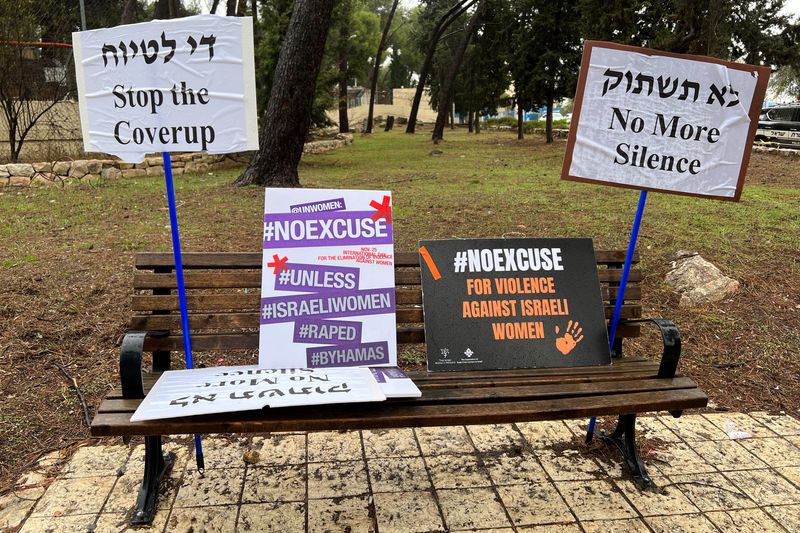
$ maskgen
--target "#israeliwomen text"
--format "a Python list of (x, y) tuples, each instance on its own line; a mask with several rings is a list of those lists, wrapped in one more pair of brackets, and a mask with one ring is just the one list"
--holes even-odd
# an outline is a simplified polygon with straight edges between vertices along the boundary
[[(629, 131), (638, 134), (646, 131), (646, 134), (692, 142), (706, 142), (710, 144), (718, 143), (720, 136), (720, 129), (692, 124), (683, 120), (681, 116), (675, 115), (668, 117), (660, 113), (656, 113), (654, 123), (651, 128), (645, 129), (646, 124), (644, 118), (637, 116), (631, 117), (631, 110), (612, 107), (612, 117), (608, 129), (613, 130)], [(699, 175), (701, 164), (700, 159), (691, 159), (670, 154), (651, 153), (647, 145), (632, 144), (623, 141), (617, 145), (614, 163), (618, 165), (624, 165), (668, 172), (687, 173), (694, 175)]]

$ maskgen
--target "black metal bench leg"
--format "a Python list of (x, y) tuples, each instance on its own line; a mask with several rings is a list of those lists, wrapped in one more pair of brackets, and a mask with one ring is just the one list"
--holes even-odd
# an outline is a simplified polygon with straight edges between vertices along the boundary
[(648, 474), (645, 466), (639, 455), (635, 440), (635, 428), (636, 414), (627, 414), (625, 415), (620, 415), (618, 424), (614, 432), (610, 436), (601, 431), (601, 438), (605, 441), (614, 445), (621, 453), (633, 478), (634, 482), (640, 490), (657, 491), (657, 487), (651, 479)]
[(145, 453), (144, 476), (133, 513), (130, 520), (130, 525), (152, 524), (156, 511), (156, 506), (160, 483), (167, 471), (173, 466), (175, 459), (175, 454), (171, 453), (164, 454), (162, 450), (162, 441), (161, 436), (146, 436), (145, 441)]

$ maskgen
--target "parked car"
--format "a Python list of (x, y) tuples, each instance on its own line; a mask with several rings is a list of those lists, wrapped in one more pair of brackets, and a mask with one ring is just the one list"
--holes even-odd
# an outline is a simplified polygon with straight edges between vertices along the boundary
[(765, 141), (787, 143), (796, 143), (800, 144), (800, 103), (792, 104), (780, 105), (768, 108), (762, 109), (756, 134), (756, 140)]

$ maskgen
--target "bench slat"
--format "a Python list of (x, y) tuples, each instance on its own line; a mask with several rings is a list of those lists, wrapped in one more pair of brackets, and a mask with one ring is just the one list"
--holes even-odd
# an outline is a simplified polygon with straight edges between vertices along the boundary
[[(236, 333), (195, 333), (191, 336), (193, 349), (197, 351), (208, 350), (246, 350), (258, 348), (258, 331)], [(175, 334), (162, 337), (149, 337), (145, 340), (144, 347), (145, 351), (162, 350), (183, 350), (183, 342), (182, 335)], [(419, 344), (424, 343), (425, 335), (423, 325), (417, 326), (397, 326), (397, 344)], [(638, 337), (640, 333), (639, 326), (620, 326), (616, 333), (616, 338), (627, 338)], [(152, 330), (155, 328), (142, 328)], [(176, 329), (171, 332), (177, 333)]]
[[(183, 252), (182, 259), (184, 268), (188, 269), (209, 268), (231, 269), (244, 268), (261, 268), (262, 252)], [(135, 267), (140, 270), (150, 270), (155, 268), (174, 267), (174, 258), (171, 253), (159, 252), (140, 252), (135, 255)], [(626, 252), (622, 250), (595, 250), (596, 264), (623, 264)], [(419, 267), (419, 258), (416, 252), (396, 252), (395, 257), (395, 265), (399, 267)], [(638, 251), (634, 254), (633, 263), (639, 263), (639, 255)]]
[[(222, 271), (220, 272), (189, 272), (184, 275), (184, 281), (186, 289), (233, 288), (261, 288), (261, 271), (230, 272)], [(134, 274), (133, 284), (134, 290), (167, 289), (176, 289), (178, 285), (174, 273), (160, 273), (138, 272)], [(420, 279), (419, 270), (415, 271), (395, 271), (395, 285), (420, 285)]]
[[(561, 384), (550, 384), (494, 387), (490, 390), (483, 388), (466, 388), (462, 387), (443, 389), (424, 390), (422, 397), (403, 400), (409, 405), (444, 405), (456, 402), (486, 403), (536, 400), (548, 398), (557, 398), (591, 396), (636, 392), (684, 389), (696, 388), (694, 381), (685, 377), (671, 379), (661, 379), (576, 383), (565, 386)], [(97, 412), (102, 413), (120, 412), (133, 413), (138, 407), (142, 400), (109, 399), (103, 402)]]
[[(206, 311), (217, 310), (258, 310), (260, 306), (260, 293), (218, 294), (187, 295), (187, 307), (189, 311), (198, 310)], [(179, 311), (179, 301), (177, 296), (167, 295), (133, 295), (132, 300), (132, 310), (137, 311)], [(396, 289), (396, 304), (401, 305), (421, 305), (421, 294), (419, 290)], [(621, 318), (637, 318), (641, 316), (641, 306), (637, 304), (623, 304)], [(613, 305), (604, 305), (607, 319), (611, 317), (613, 310)]]
[[(245, 271), (236, 273), (228, 272), (189, 272), (184, 275), (184, 281), (186, 289), (226, 289), (250, 288), (261, 289), (261, 273)], [(134, 290), (171, 289), (177, 289), (177, 282), (174, 274), (156, 273), (140, 273), (134, 273)], [(421, 284), (419, 269), (413, 270), (395, 270), (395, 286), (416, 286)], [(639, 300), (641, 296), (641, 286), (637, 283), (629, 283), (625, 295), (627, 300)], [(618, 291), (618, 285), (609, 288), (607, 279), (601, 287), (602, 299), (616, 298)], [(612, 280), (618, 284), (621, 278), (616, 274), (611, 274), (614, 270), (599, 271), (599, 276), (605, 278), (616, 278)]]
[[(514, 386), (518, 384), (545, 384), (604, 381), (619, 379), (652, 379), (656, 377), (659, 365), (655, 362), (642, 358), (620, 358), (610, 365), (551, 368), (527, 368), (487, 371), (472, 371), (429, 373), (422, 371), (407, 373), (421, 389), (450, 388), (468, 386), (484, 387), (503, 386)], [(159, 373), (145, 373), (143, 377), (145, 391), (149, 391), (160, 375)], [(118, 387), (108, 394), (108, 398), (122, 398), (122, 390)]]
[(679, 410), (704, 407), (707, 402), (707, 395), (698, 388), (641, 392), (514, 402), (476, 403), (467, 402), (443, 405), (412, 405), (407, 402), (393, 400), (372, 404), (353, 404), (316, 406), (312, 409), (290, 408), (244, 412), (132, 423), (128, 413), (98, 413), (92, 423), (91, 432), (94, 436), (180, 434), (203, 433), (239, 433), (285, 431), (314, 431), (346, 429), (363, 429), (505, 423), (544, 420), (551, 420), (668, 410)]
[[(190, 313), (189, 318), (189, 325), (192, 330), (254, 328), (259, 328), (259, 313), (253, 310), (252, 312), (230, 313), (226, 312), (216, 313)], [(179, 331), (181, 327), (180, 315), (175, 314), (167, 315), (133, 315), (130, 322), (130, 328), (136, 330), (166, 330)], [(424, 316), (421, 308), (401, 309), (396, 309), (396, 320), (398, 324), (407, 324), (422, 323)], [(640, 317), (640, 307), (627, 304), (623, 306), (622, 318)], [(606, 306), (606, 318), (610, 318), (614, 308)]]

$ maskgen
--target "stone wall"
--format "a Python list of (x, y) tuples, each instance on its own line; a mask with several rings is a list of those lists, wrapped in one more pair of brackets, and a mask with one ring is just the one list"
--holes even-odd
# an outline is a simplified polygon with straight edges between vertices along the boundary
[[(151, 176), (164, 176), (163, 157), (154, 155), (146, 157), (142, 163), (127, 163), (114, 159), (61, 160), (52, 162), (28, 163), (11, 163), (0, 166), (0, 188), (7, 186), (16, 186), (20, 187), (59, 186), (72, 182), (95, 180), (99, 178), (107, 179), (128, 178)], [(243, 165), (249, 162), (253, 154), (252, 151), (232, 154), (173, 153), (171, 158), (173, 175), (181, 175), (185, 173), (197, 173)], [(305, 143), (304, 154), (316, 154), (326, 152), (353, 143), (352, 134), (338, 134), (335, 138)]]

